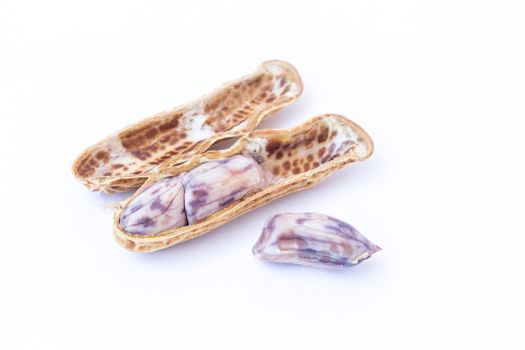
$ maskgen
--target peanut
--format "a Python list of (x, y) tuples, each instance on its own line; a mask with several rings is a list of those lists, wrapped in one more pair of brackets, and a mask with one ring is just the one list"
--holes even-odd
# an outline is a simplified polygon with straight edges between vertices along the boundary
[(238, 155), (221, 160), (207, 162), (191, 170), (184, 178), (185, 198), (184, 197), (187, 218), (190, 225), (218, 211), (244, 196), (266, 186), (266, 180), (262, 169), (253, 158), (247, 156)]
[(130, 202), (123, 211), (120, 221), (121, 228), (130, 233), (143, 235), (159, 233), (167, 229), (183, 226), (187, 224), (186, 216), (184, 206), (184, 189), (181, 177), (168, 177), (154, 184), (141, 193)]
[(338, 219), (318, 213), (285, 213), (275, 215), (267, 220), (262, 233), (252, 250), (254, 255), (265, 260), (276, 262), (296, 264), (315, 267), (328, 268), (341, 268), (355, 265), (368, 258), (374, 253), (381, 249), (362, 235), (352, 226)]

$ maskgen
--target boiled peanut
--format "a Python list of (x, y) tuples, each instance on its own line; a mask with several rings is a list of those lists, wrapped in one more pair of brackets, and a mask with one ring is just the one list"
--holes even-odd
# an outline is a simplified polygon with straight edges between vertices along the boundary
[(285, 213), (272, 216), (266, 223), (262, 233), (252, 250), (253, 254), (258, 257), (269, 261), (302, 265), (325, 268), (341, 268), (355, 265), (368, 258), (374, 253), (381, 249), (362, 235), (352, 226), (338, 219), (318, 213)]
[(186, 214), (190, 225), (220, 210), (236, 200), (265, 186), (266, 182), (264, 172), (254, 159), (248, 156), (237, 155), (226, 159), (208, 162), (201, 165), (190, 171), (184, 178)]
[(182, 181), (180, 176), (176, 177), (168, 177), (154, 184), (142, 192), (129, 203), (124, 210), (121, 217), (120, 222), (121, 227), (127, 232), (135, 234), (155, 234), (171, 228), (179, 227), (187, 224), (186, 216), (184, 208), (184, 190)]

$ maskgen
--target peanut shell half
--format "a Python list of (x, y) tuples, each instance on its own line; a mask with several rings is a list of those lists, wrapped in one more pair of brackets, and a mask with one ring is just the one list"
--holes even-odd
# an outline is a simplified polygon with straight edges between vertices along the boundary
[(108, 137), (83, 151), (73, 163), (73, 172), (75, 177), (91, 190), (110, 193), (124, 191), (140, 186), (159, 165), (169, 159), (182, 162), (184, 158), (206, 151), (211, 145), (220, 140), (243, 135), (247, 131), (252, 130), (269, 114), (296, 101), (303, 89), (301, 78), (295, 68), (287, 62), (275, 60), (263, 62), (255, 72), (242, 78), (225, 84), (213, 92), (170, 111), (160, 113), (127, 127), (113, 135)]

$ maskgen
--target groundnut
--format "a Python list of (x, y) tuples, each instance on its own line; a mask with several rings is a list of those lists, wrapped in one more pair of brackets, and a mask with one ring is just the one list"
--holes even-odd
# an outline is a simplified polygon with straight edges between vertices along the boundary
[(181, 177), (168, 177), (152, 185), (132, 200), (124, 209), (120, 219), (120, 225), (126, 232), (143, 235), (159, 233), (168, 229), (183, 226), (187, 224), (186, 216), (184, 206), (184, 190)]
[(352, 226), (338, 219), (318, 213), (286, 213), (275, 215), (267, 220), (262, 233), (252, 250), (254, 255), (263, 259), (275, 262), (296, 264), (324, 268), (341, 268), (355, 265), (368, 258), (373, 254), (381, 249), (362, 235)]
[[(248, 212), (289, 194), (307, 189), (319, 183), (345, 165), (367, 159), (373, 153), (373, 142), (367, 133), (355, 123), (339, 115), (325, 114), (313, 118), (294, 128), (278, 130), (258, 130), (241, 137), (229, 148), (222, 150), (215, 150), (183, 159), (179, 158), (170, 159), (151, 172), (147, 182), (139, 191), (144, 191), (167, 177), (181, 176), (184, 189), (184, 204), (188, 225), (168, 229), (157, 234), (143, 235), (131, 234), (122, 227), (121, 222), (125, 223), (128, 219), (120, 220), (123, 215), (128, 215), (129, 202), (136, 200), (135, 196), (120, 205), (115, 212), (113, 230), (118, 242), (127, 249), (139, 252), (149, 252), (166, 248), (205, 234)], [(361, 255), (350, 256), (350, 262), (361, 260)], [(320, 256), (318, 260), (323, 261), (333, 257), (324, 257)], [(300, 255), (305, 256), (308, 251), (302, 251)], [(334, 249), (342, 248), (334, 244)], [(151, 224), (147, 218), (144, 223)]]
[(238, 155), (224, 159), (208, 162), (199, 166), (188, 172), (184, 179), (185, 194), (184, 199), (187, 218), (190, 225), (220, 210), (240, 198), (265, 186), (266, 182), (264, 172), (254, 159), (248, 156)]

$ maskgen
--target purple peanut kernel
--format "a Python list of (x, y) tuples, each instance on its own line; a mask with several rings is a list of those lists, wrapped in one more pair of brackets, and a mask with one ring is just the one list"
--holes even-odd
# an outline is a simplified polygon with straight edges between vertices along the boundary
[(237, 155), (229, 158), (205, 163), (191, 170), (184, 179), (184, 185), (185, 189), (184, 200), (188, 222), (190, 225), (217, 212), (241, 198), (267, 185), (266, 180), (262, 169), (252, 157), (240, 155)]
[(156, 234), (170, 229), (186, 225), (187, 223), (184, 207), (184, 191), (181, 176), (165, 178), (153, 184), (134, 198), (124, 209), (121, 215), (120, 222), (122, 229), (128, 233), (142, 235)]
[(352, 226), (338, 219), (318, 213), (285, 213), (275, 215), (268, 219), (258, 240), (252, 250), (253, 254), (258, 257), (269, 261), (302, 265), (323, 268), (342, 268), (356, 265), (381, 249), (367, 239)]

